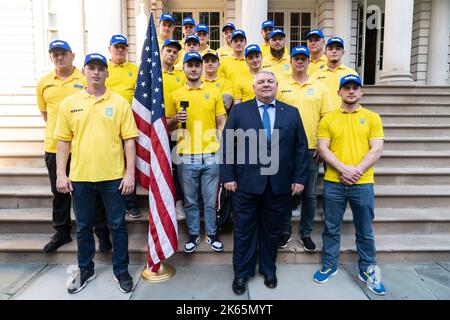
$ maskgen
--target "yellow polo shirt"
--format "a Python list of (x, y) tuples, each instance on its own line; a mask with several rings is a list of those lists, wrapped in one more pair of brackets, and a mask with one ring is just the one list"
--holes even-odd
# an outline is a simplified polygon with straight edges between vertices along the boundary
[(203, 56), (207, 51), (211, 50), (210, 46), (208, 44), (205, 49), (200, 51), (199, 52), (202, 57), (203, 57)]
[(254, 79), (254, 75), (251, 74), (249, 70), (247, 72), (240, 75), (233, 84), (233, 89), (234, 99), (237, 100), (241, 100), (241, 102), (244, 102), (252, 99), (255, 98), (254, 88), (253, 87)]
[(123, 97), (108, 88), (103, 96), (96, 100), (95, 96), (89, 94), (84, 90), (68, 97), (61, 104), (54, 137), (59, 140), (71, 142), (72, 155), (70, 167), (70, 180), (81, 182), (94, 182), (114, 180), (124, 177), (124, 159), (123, 140), (137, 137), (138, 133), (131, 107)]
[(233, 83), (243, 74), (248, 72), (248, 67), (246, 62), (245, 57), (239, 58), (233, 56), (222, 59), (220, 62), (220, 66), (218, 70), (218, 75), (225, 78), (229, 80)]
[(263, 59), (262, 64), (262, 70), (268, 70), (273, 72), (276, 76), (279, 82), (286, 79), (290, 77), (292, 73), (292, 70), (290, 64), (290, 57), (286, 50), (285, 53), (281, 59), (276, 59), (270, 54), (266, 55)]
[(38, 107), (41, 112), (47, 112), (47, 120), (45, 128), (45, 136), (44, 151), (51, 153), (57, 153), (57, 141), (54, 137), (54, 132), (56, 125), (59, 110), (61, 102), (67, 97), (82, 90), (86, 85), (85, 79), (81, 72), (75, 66), (73, 73), (67, 78), (63, 80), (57, 76), (56, 71), (53, 71), (42, 77), (37, 84), (36, 93)]
[(311, 60), (310, 61), (307, 72), (310, 76), (314, 74), (316, 72), (327, 67), (328, 58), (324, 55), (322, 55), (319, 59), (315, 61)]
[(337, 92), (339, 88), (340, 79), (345, 76), (351, 74), (358, 75), (356, 71), (348, 67), (343, 64), (342, 63), (339, 67), (334, 70), (331, 69), (327, 66), (313, 74), (312, 77), (324, 83), (328, 87), (332, 101), (332, 109), (335, 110), (340, 108), (342, 104), (341, 98), (339, 97)]
[(207, 80), (203, 75), (202, 77), (202, 81), (206, 88), (211, 88), (219, 91), (222, 95), (226, 94), (231, 96), (232, 98), (233, 96), (233, 87), (231, 81), (225, 78), (218, 76), (213, 80)]
[(174, 64), (175, 69), (181, 71), (183, 66), (183, 60), (186, 53), (185, 49), (184, 48), (179, 51), (177, 59)]
[(109, 88), (118, 93), (123, 97), (131, 104), (134, 93), (138, 72), (138, 68), (135, 64), (128, 62), (118, 65), (109, 60), (108, 63), (108, 69), (109, 75), (106, 81), (105, 85)]
[[(216, 134), (216, 116), (225, 115), (226, 113), (220, 92), (214, 89), (208, 88), (203, 84), (198, 88), (192, 88), (186, 85), (174, 91), (169, 97), (169, 101), (166, 105), (166, 117), (172, 118), (181, 110), (180, 101), (189, 101), (189, 106), (187, 112), (186, 132), (184, 134), (180, 133), (178, 137), (178, 145), (177, 153), (186, 154), (197, 154), (214, 153), (219, 149), (220, 143)], [(181, 123), (178, 127), (181, 128)]]
[(323, 116), (332, 110), (331, 107), (331, 99), (327, 87), (322, 83), (317, 80), (310, 77), (302, 86), (291, 77), (287, 80), (282, 81), (279, 85), (277, 99), (285, 103), (296, 107), (299, 111), (308, 141), (308, 149), (317, 149), (317, 135), (320, 121)]
[[(384, 139), (383, 127), (381, 119), (378, 114), (360, 106), (359, 108), (352, 113), (348, 113), (340, 108), (329, 113), (321, 120), (319, 128), (318, 137), (320, 139), (330, 140), (330, 149), (339, 161), (347, 165), (358, 165), (370, 150), (369, 140)], [(341, 175), (334, 167), (327, 165), (324, 179), (333, 182), (338, 182)], [(371, 166), (355, 184), (361, 184), (374, 183), (374, 170)]]
[(220, 59), (227, 58), (225, 57), (230, 57), (232, 56), (234, 51), (233, 48), (229, 47), (228, 45), (225, 45), (221, 47), (216, 51), (219, 55)]
[(184, 86), (186, 82), (186, 78), (185, 73), (179, 70), (174, 69), (174, 71), (170, 72), (163, 69), (162, 73), (163, 83), (164, 99), (164, 103), (168, 103), (166, 102), (169, 101), (169, 96), (172, 92), (181, 87)]

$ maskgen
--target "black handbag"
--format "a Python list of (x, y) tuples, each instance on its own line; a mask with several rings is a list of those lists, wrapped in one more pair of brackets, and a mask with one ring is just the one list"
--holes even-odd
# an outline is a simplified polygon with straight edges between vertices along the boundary
[(216, 224), (219, 230), (220, 230), (226, 227), (232, 226), (233, 218), (233, 213), (231, 201), (231, 192), (225, 189), (222, 184), (219, 187), (217, 199), (216, 220)]

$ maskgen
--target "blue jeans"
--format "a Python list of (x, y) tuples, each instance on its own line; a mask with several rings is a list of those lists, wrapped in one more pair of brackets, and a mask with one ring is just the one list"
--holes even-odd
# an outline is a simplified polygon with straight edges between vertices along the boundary
[[(310, 237), (313, 229), (313, 224), (316, 210), (317, 202), (317, 181), (318, 177), (319, 165), (315, 161), (314, 157), (315, 150), (308, 150), (308, 184), (306, 188), (301, 195), (301, 210), (300, 233), (300, 237)], [(292, 211), (290, 207), (283, 221), (282, 233), (287, 234), (292, 234), (292, 223), (291, 225)]]
[(80, 269), (94, 269), (95, 243), (92, 230), (93, 226), (96, 207), (96, 191), (101, 195), (106, 211), (106, 213), (112, 236), (113, 251), (112, 255), (113, 271), (116, 276), (124, 272), (128, 271), (129, 258), (128, 249), (128, 233), (125, 218), (126, 202), (125, 197), (121, 195), (121, 190), (118, 189), (122, 179), (98, 182), (72, 182), (73, 188), (73, 204), (77, 226), (78, 263)]
[(219, 166), (217, 157), (213, 154), (201, 154), (197, 155), (185, 155), (181, 156), (182, 163), (178, 167), (178, 176), (184, 195), (184, 208), (186, 216), (186, 220), (188, 231), (190, 235), (200, 235), (200, 222), (199, 195), (201, 192), (204, 208), (204, 217), (206, 234), (211, 236), (216, 235), (216, 210), (217, 196), (219, 181)]
[(375, 242), (372, 227), (372, 222), (374, 218), (374, 193), (373, 184), (364, 184), (348, 186), (338, 183), (324, 181), (323, 199), (324, 217), (324, 229), (322, 234), (323, 242), (323, 250), (322, 263), (324, 268), (337, 268), (338, 264), (340, 245), (340, 228), (348, 201), (352, 211), (354, 224), (356, 233), (356, 245), (359, 258), (358, 263), (360, 270), (365, 271), (369, 265), (376, 265), (376, 255)]

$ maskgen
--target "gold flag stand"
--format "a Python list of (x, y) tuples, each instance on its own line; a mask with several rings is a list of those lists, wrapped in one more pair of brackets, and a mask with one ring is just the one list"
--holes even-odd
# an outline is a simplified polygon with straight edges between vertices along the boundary
[(159, 269), (156, 273), (151, 271), (146, 267), (144, 267), (144, 269), (141, 274), (141, 277), (145, 280), (149, 282), (155, 283), (167, 281), (175, 275), (176, 271), (174, 266), (170, 264), (162, 261)]

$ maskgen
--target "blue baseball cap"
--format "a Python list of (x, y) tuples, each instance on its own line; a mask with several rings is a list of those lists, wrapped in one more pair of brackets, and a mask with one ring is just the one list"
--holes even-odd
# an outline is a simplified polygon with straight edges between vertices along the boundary
[(330, 38), (327, 42), (326, 47), (327, 47), (333, 43), (337, 43), (341, 45), (343, 49), (344, 47), (344, 40), (342, 38), (338, 37), (334, 37)]
[(357, 75), (350, 74), (350, 75), (345, 76), (340, 79), (340, 83), (339, 88), (340, 89), (346, 84), (351, 82), (355, 83), (359, 86), (362, 86), (362, 82), (360, 77)]
[(263, 22), (261, 26), (261, 29), (263, 29), (267, 27), (269, 27), (274, 28), (275, 26), (274, 27), (274, 22), (271, 20), (267, 20)]
[(184, 63), (190, 60), (200, 60), (198, 61), (202, 62), (202, 58), (200, 54), (197, 52), (187, 52), (184, 57), (183, 62)]
[(239, 37), (245, 37), (243, 38), (247, 39), (246, 36), (245, 32), (242, 30), (235, 30), (232, 34), (231, 38), (231, 42), (235, 37), (241, 36)]
[(304, 46), (297, 46), (293, 48), (290, 54), (290, 56), (291, 58), (296, 55), (301, 54), (307, 56), (309, 59), (310, 55), (310, 52), (308, 48)]
[(162, 15), (161, 13), (160, 20), (160, 21), (164, 21), (165, 20), (174, 22), (174, 20), (173, 16), (169, 13), (163, 13)]
[(311, 30), (308, 34), (307, 33), (306, 40), (313, 36), (315, 36), (319, 37), (323, 39), (325, 39), (323, 32), (319, 29), (315, 29)]
[(84, 61), (84, 66), (85, 66), (92, 61), (98, 61), (102, 62), (107, 68), (107, 59), (102, 55), (98, 53), (89, 53), (91, 54), (87, 54)]
[(57, 48), (60, 48), (70, 52), (72, 52), (72, 51), (69, 45), (66, 41), (60, 40), (54, 40), (49, 44), (49, 48), (48, 52), (51, 53), (51, 51)]
[(232, 23), (227, 23), (223, 26), (222, 31), (222, 33), (225, 29), (226, 28), (233, 28), (231, 29), (236, 30), (236, 28), (234, 24)]
[(213, 56), (219, 60), (219, 56), (217, 52), (216, 51), (212, 49), (208, 49), (207, 51), (202, 54), (202, 56), (203, 60), (204, 60), (206, 56), (210, 55)]
[(286, 36), (285, 32), (281, 29), (275, 29), (270, 32), (269, 39), (270, 39), (275, 36), (280, 35), (284, 37), (286, 37)]
[(187, 43), (189, 41), (194, 41), (198, 43), (200, 43), (200, 41), (197, 35), (194, 34), (186, 36), (184, 42)]
[(245, 57), (252, 52), (258, 52), (262, 54), (262, 52), (259, 46), (260, 45), (254, 44), (250, 44), (252, 45), (248, 45), (245, 49)]
[(177, 47), (179, 51), (180, 50), (182, 49), (182, 48), (181, 44), (176, 40), (170, 39), (166, 39), (163, 44), (161, 49), (168, 45), (173, 45)]
[(120, 34), (119, 34), (111, 36), (110, 45), (113, 45), (119, 43), (123, 44), (127, 46), (128, 46), (127, 39), (126, 37)]
[(186, 17), (187, 18), (184, 18), (182, 23), (183, 27), (185, 25), (194, 25), (195, 27), (195, 20), (191, 17)]
[(195, 31), (196, 32), (203, 31), (207, 33), (209, 33), (209, 29), (207, 25), (205, 24), (198, 24), (197, 26), (196, 24)]

